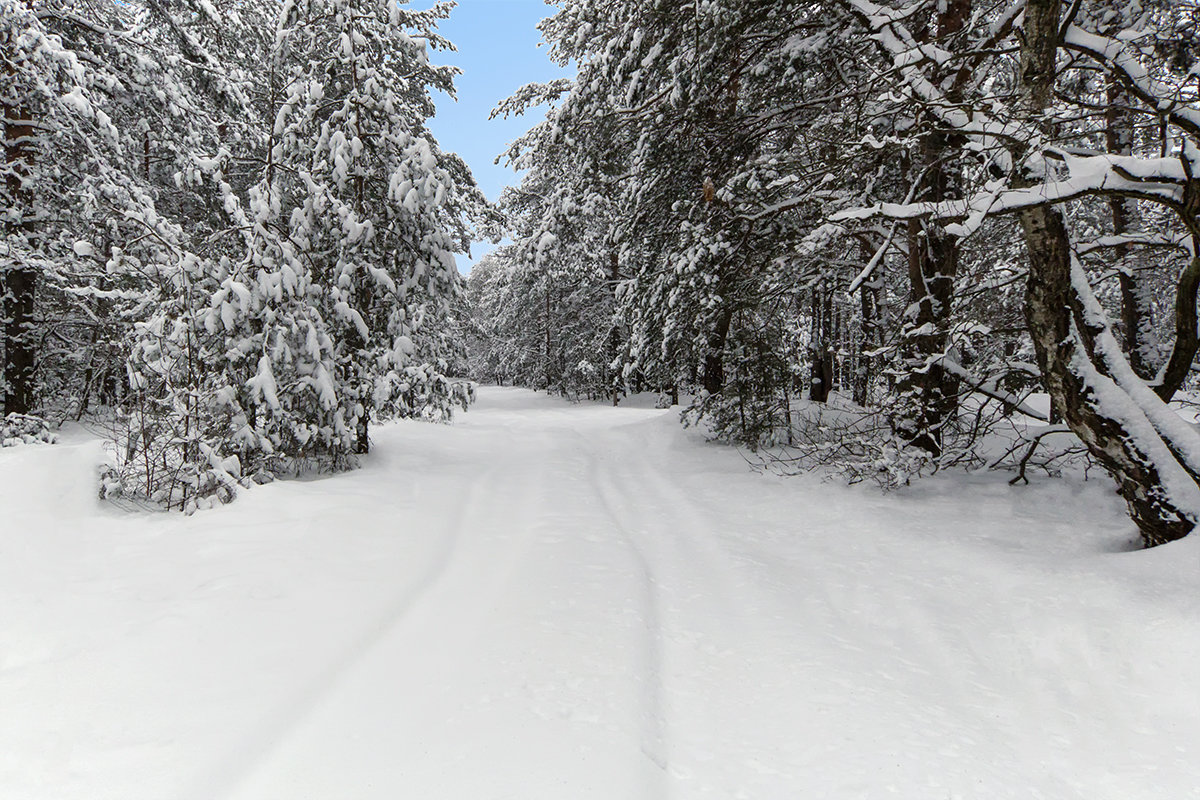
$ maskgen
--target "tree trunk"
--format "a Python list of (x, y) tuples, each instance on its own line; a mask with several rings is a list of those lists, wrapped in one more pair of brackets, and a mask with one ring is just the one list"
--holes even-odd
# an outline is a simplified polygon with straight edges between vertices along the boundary
[(811, 372), (809, 396), (811, 401), (823, 403), (827, 402), (831, 391), (834, 377), (833, 372), (831, 295), (822, 287), (812, 289), (812, 323)]
[(1146, 455), (1128, 429), (1101, 398), (1105, 388), (1117, 389), (1094, 368), (1080, 333), (1080, 301), (1072, 287), (1069, 242), (1061, 214), (1053, 207), (1041, 206), (1022, 212), (1020, 216), (1029, 250), (1030, 272), (1027, 290), (1027, 322), (1048, 391), (1068, 426), (1084, 443), (1095, 458), (1112, 474), (1147, 547), (1183, 537), (1194, 527), (1194, 521), (1176, 505), (1164, 487), (1157, 460)]
[[(1114, 248), (1118, 270), (1125, 352), (1135, 373), (1145, 380), (1153, 378), (1155, 373), (1152, 334), (1152, 310), (1150, 302), (1148, 280), (1129, 263), (1129, 246), (1121, 244)], [(1105, 134), (1108, 153), (1131, 156), (1133, 150), (1133, 121), (1125, 107), (1130, 100), (1126, 92), (1115, 79), (1109, 77), (1106, 88), (1107, 106), (1105, 113)], [(1109, 200), (1114, 236), (1126, 235), (1136, 224), (1137, 206), (1132, 199), (1113, 195)]]
[(872, 358), (869, 354), (875, 347), (877, 324), (878, 297), (873, 282), (866, 281), (859, 287), (861, 318), (861, 337), (857, 355), (853, 389), (853, 402), (860, 406), (866, 406), (869, 399), (869, 392), (872, 379)]
[[(1046, 204), (1020, 212), (1030, 265), (1026, 296), (1026, 319), (1043, 377), (1054, 404), (1068, 425), (1114, 478), (1147, 547), (1180, 538), (1193, 529), (1196, 486), (1192, 475), (1177, 461), (1135, 400), (1112, 380), (1094, 363), (1096, 337), (1108, 333), (1085, 313), (1084, 287), (1075, 285), (1083, 273), (1073, 274), (1069, 238), (1061, 212)], [(1061, 0), (1027, 0), (1025, 15), (1025, 33), (1020, 62), (1021, 90), (1026, 112), (1032, 119), (1040, 116), (1050, 99), (1055, 77)], [(1033, 185), (1036, 181), (1022, 177), (1017, 184)]]
[(1189, 373), (1194, 359), (1200, 347), (1200, 337), (1198, 331), (1197, 293), (1200, 288), (1200, 236), (1193, 235), (1193, 250), (1196, 254), (1182, 272), (1177, 282), (1175, 308), (1175, 336), (1172, 351), (1155, 391), (1164, 402), (1169, 401), (1183, 384)]
[[(957, 242), (936, 223), (909, 222), (909, 254), (910, 314), (904, 327), (902, 349), (906, 369), (897, 386), (904, 399), (900, 414), (893, 419), (893, 426), (903, 439), (935, 456), (942, 453), (944, 427), (957, 414), (959, 381), (942, 365), (949, 347), (949, 328), (953, 301), (954, 279), (958, 263)], [(923, 196), (932, 202), (950, 197), (949, 181), (944, 168), (932, 167), (927, 174), (932, 176), (932, 192)], [(934, 153), (927, 153), (927, 158), (934, 158)]]
[(617, 315), (617, 287), (620, 281), (619, 258), (615, 249), (609, 253), (609, 265), (608, 286), (613, 315), (607, 339), (608, 353), (608, 363), (605, 370), (613, 370), (609, 381), (612, 406), (618, 406), (620, 398), (622, 372), (618, 369), (613, 369), (612, 365), (616, 363), (622, 346), (622, 338), (621, 329)]
[(551, 321), (550, 323), (551, 310), (550, 281), (547, 275), (544, 296), (544, 346), (545, 350), (544, 357), (544, 373), (545, 387), (548, 394), (552, 385), (551, 366)]
[(30, 414), (35, 408), (34, 390), (36, 365), (33, 330), (33, 314), (37, 272), (31, 269), (14, 267), (4, 273), (4, 345), (5, 355), (4, 374), (8, 390), (5, 396), (4, 413)]
[(724, 348), (731, 324), (733, 315), (732, 309), (727, 309), (722, 311), (715, 328), (709, 337), (707, 351), (704, 356), (703, 374), (701, 384), (703, 389), (710, 394), (716, 394), (721, 391), (725, 383), (724, 362)]
[[(907, 367), (898, 387), (903, 399), (900, 413), (893, 418), (893, 429), (907, 442), (936, 456), (942, 453), (944, 427), (958, 414), (958, 379), (942, 366), (947, 355), (955, 279), (959, 260), (957, 240), (934, 220), (909, 222), (909, 314), (902, 335), (901, 352)], [(961, 136), (944, 132), (934, 124), (920, 147), (917, 199), (935, 203), (961, 197), (961, 180), (958, 167)], [(950, 0), (938, 4), (931, 26), (941, 47), (953, 49), (952, 37), (961, 32), (971, 14), (972, 0)], [(946, 96), (953, 103), (961, 99), (960, 80), (952, 80)], [(952, 75), (935, 74), (934, 82), (945, 83)], [(928, 29), (919, 38), (929, 39)]]
[[(16, 264), (0, 271), (0, 292), (4, 298), (0, 310), (3, 315), (3, 345), (4, 349), (3, 382), (6, 386), (4, 401), (4, 413), (29, 414), (35, 410), (35, 383), (36, 361), (33, 313), (38, 273), (34, 267)], [(0, 107), (4, 116), (3, 147), (6, 167), (5, 196), (12, 209), (7, 214), (6, 233), (28, 240), (32, 238), (34, 222), (32, 172), (36, 131), (32, 111), (18, 103), (11, 101)], [(10, 64), (5, 71), (10, 84), (15, 84), (15, 70)], [(10, 92), (19, 91), (19, 87), (11, 86)]]
[(357, 424), (355, 448), (355, 454), (364, 455), (369, 452), (369, 413), (365, 412), (358, 420)]

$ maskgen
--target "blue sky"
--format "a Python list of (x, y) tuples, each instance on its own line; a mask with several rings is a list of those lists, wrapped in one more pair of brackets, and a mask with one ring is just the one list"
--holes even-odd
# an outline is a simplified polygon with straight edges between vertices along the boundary
[[(516, 182), (516, 174), (504, 166), (493, 164), (493, 160), (511, 142), (538, 120), (541, 116), (488, 120), (489, 113), (499, 102), (527, 83), (545, 81), (566, 74), (548, 60), (536, 24), (557, 10), (541, 0), (460, 0), (451, 17), (438, 28), (457, 48), (458, 52), (433, 54), (436, 63), (453, 64), (463, 70), (457, 81), (458, 103), (439, 95), (437, 116), (430, 122), (430, 128), (444, 150), (456, 152), (468, 163), (489, 200), (496, 200), (503, 187)], [(471, 259), (459, 257), (459, 269), (464, 272), (492, 246), (481, 241), (472, 246)]]

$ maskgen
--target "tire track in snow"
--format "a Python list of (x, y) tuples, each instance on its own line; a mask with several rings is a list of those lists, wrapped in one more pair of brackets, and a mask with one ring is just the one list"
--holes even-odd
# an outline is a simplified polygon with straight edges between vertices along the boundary
[[(687, 491), (677, 482), (667, 478), (639, 441), (628, 441), (622, 457), (640, 464), (641, 480), (627, 481), (626, 491), (650, 504), (670, 509), (671, 514), (687, 519), (688, 526), (676, 525), (667, 528), (668, 536), (662, 538), (690, 564), (705, 571), (706, 598), (715, 597), (723, 611), (735, 610), (738, 626), (749, 629), (765, 641), (778, 640), (780, 631), (763, 622), (768, 618), (792, 619), (797, 595), (793, 592), (780, 592), (777, 587), (789, 587), (801, 582), (823, 599), (831, 580), (829, 572), (836, 571), (836, 585), (852, 584), (862, 564), (827, 558), (821, 561), (819, 571), (814, 569), (811, 561), (780, 564), (759, 554), (754, 520), (732, 514), (730, 507), (719, 505), (700, 491)], [(739, 537), (721, 536), (727, 530), (739, 532)], [(838, 553), (844, 551), (845, 545), (839, 542)]]
[(639, 466), (639, 481), (623, 480), (622, 490), (630, 497), (641, 497), (646, 504), (670, 509), (670, 518), (662, 527), (663, 536), (657, 537), (657, 541), (671, 548), (679, 557), (672, 560), (677, 564), (686, 564), (703, 572), (702, 579), (706, 598), (726, 612), (733, 607), (740, 607), (745, 622), (753, 622), (755, 616), (747, 611), (747, 605), (743, 599), (744, 582), (734, 580), (731, 555), (718, 540), (713, 523), (714, 517), (720, 518), (721, 511), (710, 505), (708, 516), (696, 510), (696, 504), (704, 501), (685, 492), (677, 485), (663, 476), (661, 470), (645, 453), (645, 448), (633, 444), (625, 450), (625, 460), (633, 459)]
[[(678, 725), (678, 735), (669, 738), (670, 762), (662, 764), (664, 786), (676, 786), (681, 793), (733, 791), (737, 785), (703, 785), (691, 783), (715, 755), (712, 742), (694, 732), (696, 721), (709, 719), (704, 698), (718, 699), (734, 688), (725, 683), (730, 680), (752, 680), (761, 675), (755, 662), (743, 663), (739, 649), (752, 643), (753, 652), (776, 636), (762, 622), (759, 609), (746, 595), (759, 596), (756, 586), (733, 565), (732, 555), (720, 542), (716, 532), (729, 521), (728, 512), (705, 504), (708, 514), (696, 508), (697, 499), (670, 480), (645, 453), (645, 440), (631, 430), (606, 438), (612, 448), (597, 456), (607, 481), (601, 490), (623, 508), (636, 510), (637, 524), (624, 524), (623, 533), (654, 579), (660, 637), (658, 652), (663, 736)], [(776, 768), (750, 744), (726, 766), (736, 773), (776, 772)]]
[(503, 468), (496, 465), (467, 486), (465, 498), (453, 515), (428, 568), (415, 583), (409, 585), (386, 604), (384, 612), (295, 694), (282, 704), (282, 709), (268, 716), (250, 736), (241, 739), (235, 755), (223, 760), (218, 768), (210, 771), (215, 776), (189, 794), (197, 800), (209, 800), (234, 793), (276, 749), (287, 740), (288, 736), (311, 716), (323, 700), (336, 691), (341, 678), (363, 660), (400, 625), (448, 572), (461, 543), (466, 521), (479, 504), (482, 487), (490, 486), (490, 479)]
[(647, 773), (647, 796), (659, 800), (668, 797), (667, 779), (670, 763), (666, 706), (663, 616), (656, 573), (645, 553), (639, 545), (624, 512), (620, 511), (612, 499), (621, 495), (603, 458), (581, 433), (574, 431), (582, 445), (581, 449), (587, 456), (587, 471), (590, 485), (594, 487), (602, 511), (612, 521), (613, 527), (631, 554), (640, 574), (641, 605), (645, 630), (642, 638), (644, 678), (641, 691), (642, 710), (640, 750), (654, 768)]

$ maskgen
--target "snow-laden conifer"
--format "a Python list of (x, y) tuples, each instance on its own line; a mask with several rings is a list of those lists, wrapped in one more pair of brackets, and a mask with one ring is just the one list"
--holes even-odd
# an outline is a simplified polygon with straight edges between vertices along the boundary
[[(451, 6), (415, 13), (386, 2), (288, 2), (274, 10), (270, 36), (248, 30), (247, 44), (260, 43), (259, 71), (252, 81), (245, 55), (217, 58), (227, 79), (219, 86), (228, 108), (249, 106), (248, 121), (230, 119), (210, 156), (194, 158), (177, 178), (202, 186), (217, 217), (201, 257), (180, 265), (171, 277), (173, 292), (140, 329), (131, 364), (134, 380), (160, 388), (147, 394), (158, 428), (167, 427), (185, 478), (168, 496), (229, 494), (237, 483), (306, 468), (344, 468), (368, 448), (368, 422), (372, 417), (413, 416), (442, 420), (470, 399), (468, 387), (447, 377), (448, 359), (457, 354), (446, 317), (462, 289), (453, 254), (467, 248), (469, 219), (485, 205), (461, 159), (442, 152), (424, 124), (433, 111), (431, 90), (452, 91), (453, 68), (433, 66), (430, 51), (450, 46), (434, 30)], [(217, 12), (268, 25), (262, 6), (244, 6)], [(197, 31), (197, 52), (220, 53), (219, 44), (206, 45)]]
[(431, 324), (446, 313), (461, 287), (453, 255), (468, 247), (467, 216), (481, 200), (459, 158), (442, 152), (424, 122), (434, 111), (431, 90), (452, 91), (453, 68), (434, 66), (431, 52), (449, 46), (434, 28), (453, 6), (442, 3), (427, 11), (413, 11), (395, 3), (340, 0), (300, 0), (284, 3), (275, 54), (286, 77), (286, 88), (273, 120), (271, 160), (279, 165), (286, 237), (308, 262), (314, 285), (314, 304), (331, 331), (336, 369), (326, 378), (340, 405), (335, 427), (343, 446), (365, 453), (371, 414), (444, 417), (466, 399), (445, 376), (447, 353), (439, 352), (437, 337), (425, 335)]

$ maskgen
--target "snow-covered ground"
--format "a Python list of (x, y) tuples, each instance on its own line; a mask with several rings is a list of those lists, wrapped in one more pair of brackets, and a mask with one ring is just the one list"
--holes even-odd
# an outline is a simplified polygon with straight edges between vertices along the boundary
[(1106, 481), (1009, 487), (1000, 475), (938, 477), (885, 497), (869, 488), (751, 474), (738, 454), (679, 429), (675, 412), (566, 403), (520, 390), (492, 388), (452, 426), (397, 424), (376, 431), (376, 452), (358, 473), (258, 487), (227, 507), (194, 515), (126, 514), (94, 500), (94, 441), (0, 450), (0, 797), (5, 800), (434, 799), (826, 798), (1168, 800), (1200, 797), (1200, 536), (1148, 552), (1127, 552), (1134, 532)]

